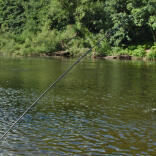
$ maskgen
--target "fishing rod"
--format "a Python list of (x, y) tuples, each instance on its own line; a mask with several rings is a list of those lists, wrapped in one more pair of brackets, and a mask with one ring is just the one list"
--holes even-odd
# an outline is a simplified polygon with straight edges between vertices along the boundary
[[(51, 89), (55, 87), (57, 83), (63, 79), (68, 73), (69, 72), (71, 71), (73, 67), (79, 63), (82, 59), (90, 53), (93, 49), (94, 48), (100, 44), (104, 39), (109, 40), (107, 39), (111, 37), (110, 36), (117, 30), (111, 30), (106, 33), (105, 34), (103, 38), (99, 40), (96, 44), (83, 54), (70, 66), (52, 83), (50, 84), (48, 88), (44, 91), (43, 92), (33, 103), (29, 106), (17, 120), (15, 120), (8, 130), (0, 137), (0, 140), (3, 140), (7, 135), (14, 127), (28, 112), (29, 111), (30, 111), (32, 107), (34, 107), (43, 96)], [(122, 24), (122, 22), (121, 22), (119, 26), (123, 25)], [(118, 27), (117, 29), (119, 29)]]
[(81, 56), (70, 66), (56, 79), (53, 83), (51, 83), (49, 87), (35, 100), (25, 111), (17, 120), (15, 120), (8, 130), (1, 136), (0, 140), (4, 139), (7, 135), (14, 127), (28, 112), (29, 111), (30, 111), (32, 107), (34, 107), (37, 103), (50, 89), (54, 88), (56, 84), (68, 74), (68, 72), (70, 72), (75, 65), (76, 65), (86, 56), (92, 51), (92, 49), (99, 45), (101, 42), (102, 41), (103, 41), (105, 37), (106, 39), (109, 35), (108, 34), (105, 36), (100, 40), (92, 47)]

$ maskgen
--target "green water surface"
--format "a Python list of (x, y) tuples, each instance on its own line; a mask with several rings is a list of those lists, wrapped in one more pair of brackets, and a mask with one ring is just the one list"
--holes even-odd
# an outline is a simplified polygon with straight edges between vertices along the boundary
[[(0, 141), (0, 155), (68, 155), (118, 155), (156, 155), (156, 113), (154, 110), (156, 107), (156, 62), (128, 61), (120, 61), (90, 60), (83, 60), (78, 66), (77, 66), (52, 90), (23, 118), (9, 134), (6, 139)], [(32, 102), (63, 72), (76, 60), (72, 59), (33, 58), (8, 58), (0, 57), (0, 135), (2, 136), (12, 122), (17, 119)]]

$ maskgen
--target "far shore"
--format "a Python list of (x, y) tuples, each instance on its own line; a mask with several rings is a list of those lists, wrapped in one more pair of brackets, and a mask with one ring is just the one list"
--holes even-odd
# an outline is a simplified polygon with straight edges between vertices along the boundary
[[(81, 53), (77, 54), (79, 55), (72, 55), (71, 53), (64, 51), (60, 51), (51, 53), (47, 54), (45, 53), (39, 54), (19, 55), (13, 54), (13, 55), (1, 53), (0, 52), (0, 56), (4, 56), (19, 57), (40, 57), (51, 58), (49, 57), (54, 58), (77, 58), (81, 56), (83, 54)], [(86, 56), (89, 57), (93, 59), (97, 59), (110, 60), (135, 60), (150, 61), (154, 61), (156, 60), (151, 60), (146, 57), (143, 57), (131, 56), (127, 54), (120, 54), (104, 56), (100, 55), (96, 55), (91, 53), (91, 55)]]
[[(115, 55), (110, 55), (106, 56), (98, 55), (89, 55), (90, 58), (96, 59), (111, 60), (137, 60), (150, 61), (154, 61), (152, 60), (151, 60), (146, 57), (140, 57), (132, 56), (125, 54), (126, 55), (121, 54), (117, 54)], [(69, 53), (70, 52), (63, 51), (60, 51), (52, 53), (52, 55), (42, 54), (39, 56), (43, 57), (47, 57), (62, 58), (76, 58), (80, 56), (81, 56), (81, 54), (74, 56)]]

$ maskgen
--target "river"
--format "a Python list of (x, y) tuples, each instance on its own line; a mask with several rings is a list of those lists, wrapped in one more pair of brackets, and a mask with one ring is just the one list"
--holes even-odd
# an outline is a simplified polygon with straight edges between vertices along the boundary
[[(79, 64), (52, 90), (34, 107), (28, 113), (10, 132), (6, 139), (0, 141), (0, 155), (60, 155), (102, 155), (106, 154), (111, 155), (156, 155), (156, 66), (156, 62), (130, 61), (117, 61), (95, 60), (85, 59)], [(74, 59), (29, 58), (18, 58), (0, 57), (0, 135), (2, 136), (12, 123), (15, 120), (22, 114), (49, 85), (75, 61)]]

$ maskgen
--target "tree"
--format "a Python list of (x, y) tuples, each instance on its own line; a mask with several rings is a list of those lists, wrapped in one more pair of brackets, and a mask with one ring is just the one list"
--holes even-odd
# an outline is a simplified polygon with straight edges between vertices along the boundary
[(22, 0), (14, 0), (10, 1), (2, 0), (0, 2), (0, 23), (1, 29), (5, 31), (9, 31), (15, 33), (21, 33), (23, 30), (26, 20), (24, 5), (24, 1)]

